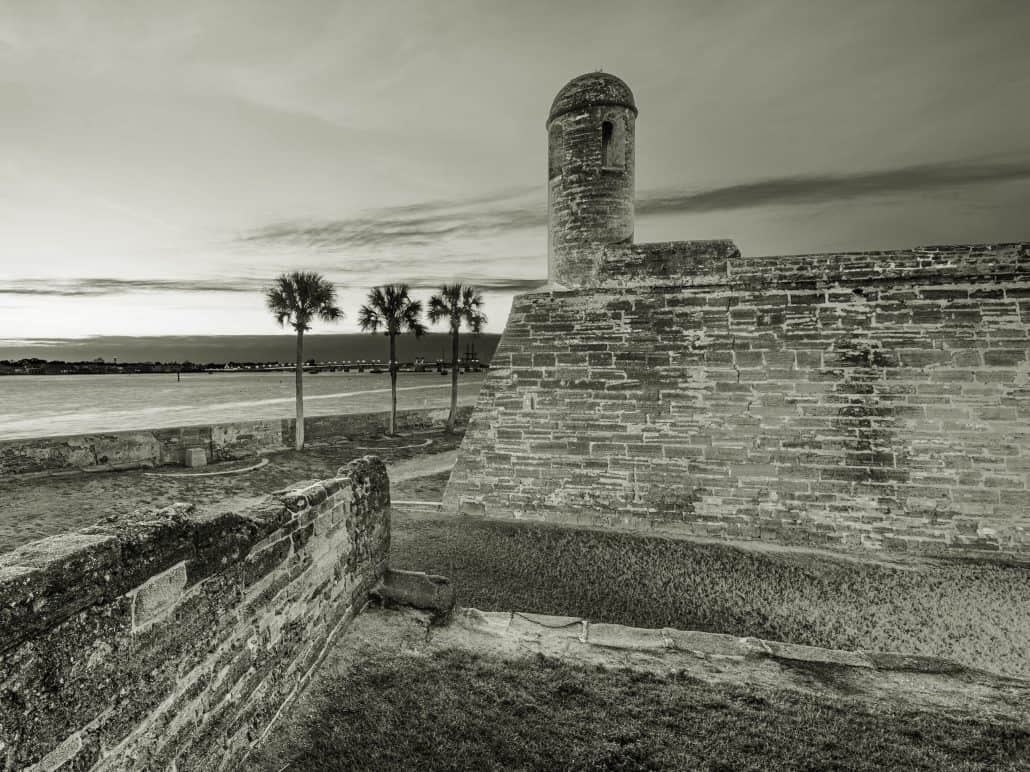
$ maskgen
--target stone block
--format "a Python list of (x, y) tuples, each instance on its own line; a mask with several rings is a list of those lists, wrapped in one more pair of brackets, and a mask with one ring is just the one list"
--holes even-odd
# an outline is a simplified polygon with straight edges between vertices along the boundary
[(182, 562), (152, 578), (135, 590), (133, 594), (132, 616), (133, 632), (137, 631), (167, 615), (183, 596), (187, 580), (186, 563)]
[(196, 447), (184, 449), (184, 465), (191, 468), (196, 467), (201, 467), (206, 466), (208, 461), (207, 456), (207, 452), (205, 448)]
[(391, 569), (386, 571), (382, 581), (375, 589), (375, 594), (386, 601), (431, 611), (440, 616), (449, 615), (455, 604), (455, 590), (447, 578), (420, 572), (404, 571)]
[(82, 750), (83, 745), (80, 733), (75, 732), (40, 761), (37, 768), (41, 772), (52, 772), (59, 769), (66, 764), (74, 759), (77, 754)]

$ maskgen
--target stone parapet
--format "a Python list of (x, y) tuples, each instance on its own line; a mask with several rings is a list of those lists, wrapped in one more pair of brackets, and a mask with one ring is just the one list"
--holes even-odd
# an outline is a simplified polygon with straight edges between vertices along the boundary
[(385, 571), (389, 539), (389, 483), (383, 461), (369, 455), (340, 469), (337, 477), (305, 484), (238, 511), (181, 504), (155, 511), (142, 511), (69, 534), (34, 542), (0, 557), (0, 757), (9, 769), (157, 770), (240, 769), (241, 760), (296, 692), (336, 632), (358, 611)]
[[(253, 457), (257, 454), (292, 447), (296, 420), (287, 418), (106, 433), (0, 441), (0, 478), (18, 475), (39, 475), (116, 470), (186, 464), (189, 451), (203, 450), (209, 463)], [(306, 417), (305, 434), (307, 440), (329, 439), (388, 431), (389, 411)], [(448, 408), (399, 411), (397, 415), (398, 430), (443, 427), (446, 423)], [(458, 407), (458, 421), (465, 421), (471, 413), (471, 406)]]

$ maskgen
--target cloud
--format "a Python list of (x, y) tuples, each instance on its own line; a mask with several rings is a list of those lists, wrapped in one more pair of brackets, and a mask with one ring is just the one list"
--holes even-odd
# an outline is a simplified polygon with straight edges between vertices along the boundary
[[(235, 277), (218, 280), (116, 279), (111, 278), (51, 279), (24, 279), (10, 280), (0, 285), (0, 295), (23, 296), (81, 297), (110, 296), (146, 292), (211, 293), (219, 292), (246, 293), (260, 293), (270, 282), (251, 277)], [(485, 291), (522, 292), (539, 287), (545, 279), (502, 276), (477, 275), (473, 278), (462, 279)], [(445, 271), (424, 274), (418, 277), (405, 276), (398, 266), (398, 274), (395, 278), (388, 275), (367, 282), (406, 281), (413, 289), (423, 291), (436, 290), (443, 283), (454, 281), (455, 277)], [(353, 282), (342, 281), (340, 285), (353, 285)]]
[[(427, 291), (458, 278), (489, 292), (515, 293), (537, 288), (545, 279), (497, 268), (520, 265), (528, 272), (540, 269), (540, 255), (504, 258), (482, 252), (482, 242), (473, 248), (451, 247), (460, 240), (475, 240), (546, 227), (547, 217), (540, 188), (535, 187), (461, 199), (430, 201), (367, 211), (354, 218), (314, 222), (280, 222), (246, 234), (237, 243), (242, 246), (277, 252), (285, 247), (304, 254), (346, 254), (346, 260), (316, 260), (314, 265), (340, 286), (355, 289), (388, 281), (405, 281), (417, 290)], [(637, 199), (637, 216), (691, 214), (756, 207), (801, 205), (962, 188), (985, 184), (1030, 180), (1030, 162), (926, 164), (872, 172), (779, 177), (702, 190), (644, 192)], [(103, 296), (147, 292), (210, 293), (222, 292), (245, 293), (261, 292), (269, 278), (252, 275), (202, 279), (123, 279), (99, 277), (68, 279), (16, 279), (0, 284), (0, 295), (43, 296)], [(414, 261), (412, 249), (422, 250), (420, 261)]]
[(850, 200), (859, 198), (918, 193), (944, 189), (953, 189), (982, 184), (1030, 180), (1030, 162), (993, 164), (981, 163), (928, 164), (871, 172), (781, 177), (698, 191), (651, 192), (638, 197), (636, 211), (638, 215), (687, 214), (776, 205), (798, 205)]
[(516, 191), (504, 191), (490, 196), (444, 201), (432, 201), (367, 211), (353, 218), (315, 222), (286, 221), (269, 225), (243, 237), (243, 242), (251, 245), (304, 247), (320, 251), (333, 251), (382, 247), (422, 247), (438, 244), (442, 239), (490, 237), (514, 231), (538, 228), (546, 225), (547, 215), (543, 204), (530, 201), (528, 197), (538, 198), (539, 188), (535, 187)]
[[(547, 216), (541, 187), (512, 192), (502, 192), (490, 197), (447, 201), (434, 201), (367, 211), (353, 218), (314, 222), (286, 221), (273, 224), (243, 236), (243, 243), (254, 246), (289, 247), (324, 252), (377, 248), (428, 247), (452, 239), (486, 238), (547, 226)], [(701, 190), (646, 191), (637, 196), (636, 211), (639, 216), (700, 213), (766, 206), (802, 205), (898, 194), (911, 194), (942, 189), (1030, 179), (1030, 162), (998, 163), (926, 164), (869, 172), (778, 177)]]
[[(546, 277), (532, 278), (502, 277), (480, 275), (469, 278), (462, 278), (463, 282), (474, 286), (481, 291), (510, 292), (517, 293), (537, 289), (546, 282)], [(449, 283), (455, 281), (455, 277), (447, 276), (441, 276), (435, 279), (423, 277), (416, 282), (408, 282), (415, 290), (437, 290), (444, 283)]]
[(253, 278), (234, 277), (221, 280), (134, 279), (98, 278), (54, 279), (21, 279), (9, 280), (0, 285), (0, 295), (83, 297), (113, 295), (137, 292), (186, 292), (197, 293), (220, 292), (249, 292), (260, 291), (264, 284)]

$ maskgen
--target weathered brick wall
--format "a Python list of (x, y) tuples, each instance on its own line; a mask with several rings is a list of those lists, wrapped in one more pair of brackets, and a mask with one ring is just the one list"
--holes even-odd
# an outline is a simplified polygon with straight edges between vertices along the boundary
[(740, 251), (731, 240), (708, 240), (703, 241), (668, 242), (625, 245), (606, 249), (591, 287), (617, 287), (645, 283), (651, 284), (659, 282), (676, 285), (691, 286), (725, 283), (729, 281), (734, 264), (740, 261)]
[(639, 283), (517, 297), (447, 489), (446, 503), (489, 516), (535, 518), (784, 542), (930, 551), (972, 549), (1030, 553), (1030, 244), (764, 258), (696, 257), (711, 268), (690, 285), (638, 277)]
[(215, 506), (209, 514), (184, 505), (101, 524), (76, 533), (38, 541), (0, 557), (0, 761), (5, 769), (196, 770), (240, 769), (243, 757), (316, 663), (329, 639), (361, 608), (368, 592), (384, 572), (389, 540), (389, 484), (383, 462), (367, 456), (341, 469), (337, 478), (308, 483), (245, 510), (230, 512)]
[[(292, 447), (296, 419), (270, 419), (253, 421), (96, 434), (0, 441), (0, 478), (7, 475), (45, 474), (84, 470), (115, 470), (183, 463), (185, 450), (189, 448), (205, 448), (210, 461), (223, 461), (251, 457), (258, 453)], [(305, 420), (305, 433), (308, 440), (388, 431), (390, 412), (308, 416)], [(445, 426), (448, 409), (399, 410), (397, 417), (398, 430), (407, 430)], [(459, 407), (459, 420), (465, 420), (471, 413), (471, 407)]]

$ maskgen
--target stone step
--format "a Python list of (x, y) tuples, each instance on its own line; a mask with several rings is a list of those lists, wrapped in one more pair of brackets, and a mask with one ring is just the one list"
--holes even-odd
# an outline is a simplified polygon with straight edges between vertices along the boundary
[(395, 512), (424, 514), (427, 513), (439, 513), (443, 511), (442, 502), (434, 501), (398, 500), (391, 501), (391, 507)]

